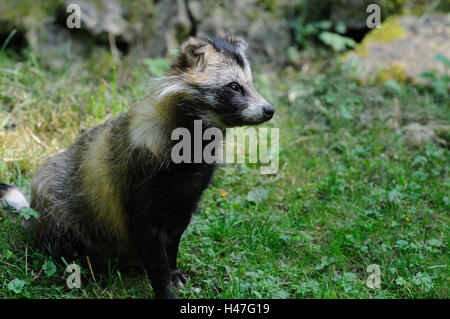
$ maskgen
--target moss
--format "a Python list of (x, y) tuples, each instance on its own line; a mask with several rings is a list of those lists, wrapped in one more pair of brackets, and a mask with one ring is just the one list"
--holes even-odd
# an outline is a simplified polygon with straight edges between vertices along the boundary
[(54, 16), (55, 13), (64, 2), (60, 0), (19, 0), (17, 1), (0, 1), (0, 24), (1, 28), (0, 33), (9, 32), (11, 29), (16, 28), (22, 31), (27, 29), (39, 27), (41, 24), (43, 19)]
[(257, 4), (266, 10), (269, 11), (274, 11), (277, 5), (277, 0), (258, 0)]
[(382, 13), (385, 17), (389, 17), (389, 16), (401, 14), (405, 12), (405, 7), (408, 1), (409, 0), (385, 0), (381, 2)]
[(374, 83), (377, 84), (383, 83), (389, 80), (394, 80), (401, 83), (406, 83), (409, 81), (409, 77), (407, 76), (406, 69), (406, 65), (405, 63), (400, 61), (395, 61), (397, 62), (394, 62), (390, 65), (386, 67), (380, 69), (377, 74), (373, 80)]
[(356, 46), (353, 52), (355, 52), (360, 56), (365, 56), (369, 53), (367, 51), (369, 43), (374, 42), (388, 43), (398, 38), (401, 38), (405, 33), (405, 31), (397, 21), (397, 16), (392, 16), (387, 19), (381, 24), (381, 28), (376, 28), (371, 31), (366, 35), (361, 43)]

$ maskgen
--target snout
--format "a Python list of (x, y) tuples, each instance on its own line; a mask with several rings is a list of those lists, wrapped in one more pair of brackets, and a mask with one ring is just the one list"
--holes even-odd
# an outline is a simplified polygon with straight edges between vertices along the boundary
[(265, 104), (257, 104), (251, 105), (243, 110), (240, 117), (242, 122), (240, 125), (256, 125), (260, 124), (269, 120), (273, 117), (274, 113), (274, 107), (266, 102)]
[(274, 111), (274, 107), (272, 105), (268, 104), (262, 107), (263, 111), (263, 115), (265, 120), (267, 121), (271, 119), (273, 117)]

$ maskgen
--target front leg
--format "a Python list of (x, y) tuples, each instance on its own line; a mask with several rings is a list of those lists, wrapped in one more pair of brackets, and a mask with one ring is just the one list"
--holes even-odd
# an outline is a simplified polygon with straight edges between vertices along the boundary
[(187, 278), (177, 266), (177, 258), (179, 247), (179, 245), (182, 233), (172, 236), (170, 243), (167, 248), (168, 257), (170, 270), (171, 270), (171, 280), (173, 284), (181, 288), (187, 283)]
[(133, 244), (149, 273), (150, 280), (155, 293), (155, 298), (171, 299), (176, 297), (173, 292), (171, 281), (171, 273), (167, 251), (167, 234), (164, 225), (160, 224), (150, 224), (140, 221), (131, 225), (130, 229), (130, 233)]

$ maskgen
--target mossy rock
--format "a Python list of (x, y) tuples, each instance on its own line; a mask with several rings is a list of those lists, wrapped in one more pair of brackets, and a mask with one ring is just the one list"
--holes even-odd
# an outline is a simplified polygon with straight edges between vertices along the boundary
[(367, 51), (369, 44), (374, 42), (381, 43), (388, 43), (396, 39), (403, 37), (406, 33), (405, 29), (398, 23), (398, 16), (393, 16), (383, 21), (381, 28), (375, 28), (364, 37), (363, 41), (356, 46), (354, 50), (361, 56), (367, 56), (368, 52)]
[(13, 29), (17, 29), (22, 32), (26, 32), (28, 29), (39, 27), (42, 23), (43, 20), (54, 16), (59, 7), (64, 3), (60, 0), (19, 0), (15, 1), (0, 1), (0, 34), (10, 33)]
[(405, 63), (401, 61), (394, 61), (392, 64), (382, 68), (377, 72), (374, 78), (374, 83), (381, 83), (385, 82), (389, 80), (394, 80), (398, 82), (404, 83), (409, 81), (406, 70), (407, 67)]
[(394, 16), (389, 18), (382, 23), (380, 28), (372, 29), (354, 49), (342, 57), (342, 61), (354, 63), (356, 59), (362, 78), (375, 80), (375, 82), (383, 82), (388, 80), (407, 81), (417, 82), (422, 81), (421, 74), (428, 71), (435, 71), (441, 74), (448, 74), (450, 69), (435, 59), (436, 55), (441, 55), (449, 59), (450, 45), (450, 17), (442, 14), (433, 14), (424, 19), (414, 16)]
[(334, 22), (342, 22), (350, 29), (363, 29), (367, 28), (366, 22), (369, 14), (366, 9), (369, 5), (375, 3), (380, 6), (380, 11), (382, 21), (394, 15), (404, 14), (407, 10), (406, 5), (411, 1), (407, 0), (381, 0), (377, 1), (367, 0), (334, 0), (330, 2), (330, 19)]

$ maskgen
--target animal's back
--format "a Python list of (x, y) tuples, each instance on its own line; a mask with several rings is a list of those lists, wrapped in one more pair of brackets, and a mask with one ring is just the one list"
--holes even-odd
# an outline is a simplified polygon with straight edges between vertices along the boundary
[[(47, 160), (37, 171), (32, 180), (30, 193), (31, 197), (30, 207), (40, 213), (40, 219), (30, 219), (26, 226), (36, 234), (50, 253), (55, 255), (70, 256), (76, 252), (83, 253), (99, 251), (105, 251), (105, 246), (114, 249), (119, 245), (110, 245), (116, 238), (117, 230), (109, 228), (104, 219), (108, 216), (107, 207), (98, 207), (102, 200), (111, 201), (107, 198), (101, 198), (101, 195), (108, 195), (101, 190), (110, 186), (105, 178), (105, 173), (109, 167), (102, 167), (101, 158), (108, 155), (100, 152), (107, 152), (103, 137), (118, 122), (125, 120), (123, 115), (114, 120), (107, 122), (87, 131), (83, 132), (73, 145), (62, 153)], [(110, 250), (111, 255), (117, 253)]]

